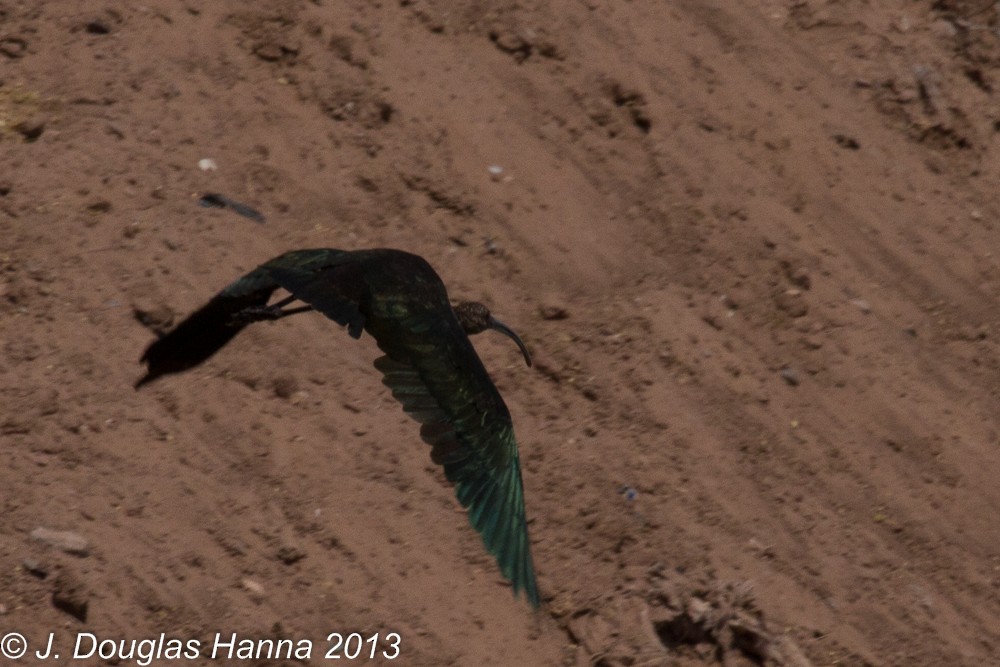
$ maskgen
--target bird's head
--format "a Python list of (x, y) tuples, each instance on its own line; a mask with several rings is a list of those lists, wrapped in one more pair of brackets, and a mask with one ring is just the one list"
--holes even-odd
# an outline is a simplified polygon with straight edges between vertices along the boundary
[(461, 302), (452, 307), (460, 323), (467, 334), (472, 335), (491, 329), (495, 330), (511, 338), (518, 346), (521, 351), (528, 366), (532, 365), (531, 357), (524, 343), (514, 331), (492, 316), (489, 310), (484, 304), (477, 302)]

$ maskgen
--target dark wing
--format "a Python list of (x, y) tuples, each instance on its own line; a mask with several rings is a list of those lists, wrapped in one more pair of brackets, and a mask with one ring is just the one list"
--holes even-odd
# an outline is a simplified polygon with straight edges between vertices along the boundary
[(450, 306), (444, 287), (429, 265), (422, 258), (396, 251), (379, 250), (348, 253), (330, 249), (291, 251), (263, 265), (230, 285), (173, 331), (151, 345), (142, 358), (150, 368), (140, 385), (162, 374), (190, 368), (211, 356), (245, 326), (236, 316), (247, 308), (263, 306), (279, 286), (360, 337), (362, 329), (369, 331), (386, 355), (375, 362), (396, 399), (402, 403), (405, 411), (421, 423), (421, 437), (432, 446), (432, 460), (442, 465), (473, 525), (516, 592), (523, 590), (531, 605), (539, 607), (539, 595), (530, 551), (517, 447), (510, 414)]
[[(510, 414), (449, 304), (444, 286), (431, 267), (422, 258), (397, 251), (356, 251), (357, 261), (347, 265), (330, 265), (313, 272), (290, 267), (270, 272), (285, 290), (342, 325), (353, 307), (361, 310), (363, 325), (386, 354), (374, 363), (384, 375), (383, 380), (407, 413), (421, 423), (421, 437), (432, 446), (432, 460), (442, 465), (474, 528), (481, 534), (488, 551), (495, 556), (503, 575), (512, 582), (515, 594), (522, 589), (533, 607), (540, 604), (528, 537), (518, 452)], [(364, 284), (365, 290), (355, 292), (352, 286)]]
[(357, 340), (364, 329), (365, 317), (358, 308), (366, 291), (366, 286), (362, 266), (357, 262), (341, 262), (329, 264), (315, 269), (297, 267), (275, 267), (269, 273), (282, 288), (289, 292), (295, 297), (339, 324), (348, 328), (348, 333)]
[(539, 607), (539, 596), (529, 542), (517, 445), (509, 412), (468, 338), (445, 299), (444, 310), (429, 311), (421, 308), (411, 314), (398, 304), (392, 306), (398, 317), (392, 331), (373, 331), (379, 346), (387, 354), (374, 363), (384, 375), (384, 382), (409, 415), (421, 423), (421, 437), (432, 446), (432, 459), (443, 467), (447, 477), (455, 486), (457, 498), (468, 511), (469, 521), (481, 535), (488, 551), (495, 556), (503, 575), (511, 581), (515, 593), (522, 589), (533, 607)]
[(249, 308), (264, 307), (273, 293), (281, 285), (274, 274), (290, 267), (306, 272), (314, 272), (323, 267), (348, 261), (350, 253), (332, 249), (293, 250), (269, 261), (227, 286), (202, 307), (187, 318), (174, 329), (152, 343), (145, 351), (140, 361), (147, 365), (147, 374), (136, 383), (137, 388), (165, 374), (187, 370), (207, 360), (239, 333), (252, 319), (241, 320), (238, 315)]

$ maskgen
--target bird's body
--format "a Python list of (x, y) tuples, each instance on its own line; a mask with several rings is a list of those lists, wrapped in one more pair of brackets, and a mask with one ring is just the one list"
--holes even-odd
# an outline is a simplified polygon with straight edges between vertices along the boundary
[[(385, 355), (374, 362), (385, 384), (410, 416), (421, 423), (420, 436), (432, 446), (432, 459), (443, 467), (470, 519), (505, 576), (537, 607), (539, 599), (528, 539), (518, 452), (510, 413), (470, 342), (468, 334), (493, 327), (513, 337), (531, 364), (521, 341), (479, 304), (460, 304), (453, 309), (443, 284), (431, 266), (419, 256), (392, 249), (359, 250), (312, 249), (291, 251), (269, 261), (229, 285), (172, 331), (150, 344), (142, 358), (148, 369), (137, 388), (167, 373), (184, 371), (206, 360), (250, 323), (315, 309), (345, 327), (354, 339), (368, 331)], [(268, 301), (279, 287), (292, 296), (269, 307)], [(304, 302), (304, 307), (281, 310), (294, 299)]]

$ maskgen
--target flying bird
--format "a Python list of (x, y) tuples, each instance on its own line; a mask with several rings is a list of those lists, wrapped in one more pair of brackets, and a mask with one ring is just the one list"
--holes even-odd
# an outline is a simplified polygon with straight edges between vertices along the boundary
[[(147, 374), (136, 383), (137, 389), (166, 374), (185, 371), (207, 360), (247, 326), (258, 321), (276, 320), (301, 312), (316, 311), (345, 327), (355, 340), (368, 331), (384, 354), (373, 362), (395, 399), (401, 403), (404, 411), (421, 424), (420, 437), (431, 446), (431, 460), (442, 466), (468, 516), (516, 594), (522, 590), (533, 607), (539, 607), (539, 596), (529, 543), (519, 459), (510, 413), (468, 338), (490, 328), (513, 338), (530, 367), (530, 353), (516, 333), (493, 317), (483, 304), (468, 301), (451, 306), (444, 284), (427, 261), (417, 255), (391, 249), (345, 251), (334, 249), (306, 249), (287, 252), (265, 263), (227, 286), (176, 327), (150, 344), (139, 361), (146, 364)], [(290, 295), (271, 304), (267, 303), (279, 287)]]

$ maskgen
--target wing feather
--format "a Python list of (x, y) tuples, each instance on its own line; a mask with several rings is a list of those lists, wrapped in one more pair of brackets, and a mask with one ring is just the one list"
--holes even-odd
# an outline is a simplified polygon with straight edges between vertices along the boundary
[[(539, 606), (539, 597), (529, 545), (518, 453), (509, 411), (445, 298), (429, 307), (427, 296), (419, 303), (390, 302), (382, 305), (382, 311), (369, 318), (371, 332), (386, 355), (376, 360), (375, 366), (383, 375), (383, 382), (407, 410), (411, 397), (431, 398), (441, 412), (442, 419), (422, 422), (421, 438), (432, 446), (432, 459), (444, 467), (445, 475), (456, 487), (456, 497), (467, 510), (470, 523), (479, 532), (488, 551), (496, 558), (501, 571), (512, 583), (515, 592), (523, 591), (533, 606)], [(388, 321), (395, 322), (395, 327), (374, 325)]]
[(287, 266), (271, 267), (270, 274), (275, 282), (293, 295), (330, 319), (347, 328), (349, 335), (356, 339), (360, 338), (366, 320), (360, 309), (360, 303), (364, 285), (361, 269), (357, 263), (346, 261), (339, 263), (333, 263), (318, 267)]

